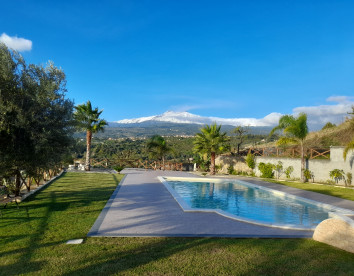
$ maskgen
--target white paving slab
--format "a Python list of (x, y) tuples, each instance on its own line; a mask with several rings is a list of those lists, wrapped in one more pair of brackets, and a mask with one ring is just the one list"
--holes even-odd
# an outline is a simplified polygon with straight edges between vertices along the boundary
[(83, 239), (72, 239), (74, 240), (69, 240), (65, 243), (68, 244), (79, 244), (83, 243)]

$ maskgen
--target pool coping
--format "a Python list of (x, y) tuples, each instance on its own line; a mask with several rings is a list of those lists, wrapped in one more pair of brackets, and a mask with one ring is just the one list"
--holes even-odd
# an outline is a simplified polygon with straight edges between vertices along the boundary
[(158, 180), (162, 183), (182, 209), (186, 212), (212, 212), (231, 219), (239, 221), (263, 226), (279, 228), (284, 229), (301, 230), (314, 231), (317, 226), (309, 227), (299, 227), (298, 225), (290, 224), (286, 224), (266, 223), (251, 219), (247, 219), (243, 217), (237, 216), (225, 211), (218, 209), (204, 209), (194, 208), (190, 207), (180, 195), (167, 183), (166, 179), (179, 180), (183, 180), (187, 179), (191, 181), (202, 182), (208, 181), (213, 183), (232, 182), (240, 182), (244, 185), (268, 191), (276, 195), (286, 196), (286, 197), (300, 200), (317, 206), (323, 208), (335, 210), (335, 212), (329, 212), (329, 217), (340, 217), (348, 221), (352, 220), (345, 215), (354, 215), (354, 211), (348, 209), (342, 208), (326, 203), (319, 202), (315, 200), (310, 199), (295, 195), (285, 192), (276, 190), (262, 186), (238, 179), (230, 179), (224, 178), (220, 179), (216, 178), (185, 177), (163, 176), (157, 176)]

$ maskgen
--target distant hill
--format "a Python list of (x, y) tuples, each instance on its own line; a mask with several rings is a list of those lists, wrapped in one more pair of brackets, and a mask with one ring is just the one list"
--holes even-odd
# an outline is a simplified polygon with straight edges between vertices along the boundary
[[(198, 132), (203, 125), (199, 124), (193, 124), (173, 123), (169, 122), (149, 121), (138, 123), (124, 123), (110, 122), (106, 128), (104, 133), (100, 133), (94, 134), (94, 137), (104, 139), (113, 138), (111, 139), (124, 138), (139, 138), (150, 137), (155, 134), (158, 134), (164, 136), (194, 136)], [(273, 127), (265, 127), (249, 127), (249, 134), (260, 134), (267, 135)], [(227, 125), (223, 125), (222, 130), (230, 133), (236, 126)], [(86, 134), (82, 133), (79, 133), (75, 136), (84, 138)]]
[(354, 135), (354, 122), (352, 118), (352, 121), (348, 120), (345, 122), (337, 126), (310, 133), (307, 138), (305, 142), (307, 147), (320, 147), (341, 146), (345, 146), (353, 139)]
[[(309, 148), (328, 148), (331, 146), (345, 146), (353, 139), (354, 135), (354, 119), (349, 119), (342, 124), (333, 127), (311, 132), (308, 135), (305, 141), (305, 146)], [(258, 146), (262, 147), (272, 147), (276, 145), (276, 142), (266, 143)]]

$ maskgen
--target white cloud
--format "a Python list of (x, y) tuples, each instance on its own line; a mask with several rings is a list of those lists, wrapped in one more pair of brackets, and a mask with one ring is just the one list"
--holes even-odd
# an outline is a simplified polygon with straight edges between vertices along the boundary
[(344, 96), (331, 96), (326, 99), (326, 101), (330, 102), (345, 103), (351, 103), (352, 105), (354, 98), (354, 97)]
[(2, 34), (0, 37), (0, 42), (2, 42), (8, 47), (14, 50), (19, 51), (30, 51), (32, 48), (32, 41), (27, 39), (16, 37), (18, 36), (9, 37), (6, 33), (2, 33)]
[[(152, 120), (179, 123), (211, 124), (216, 122), (217, 124), (239, 126), (237, 125), (248, 126), (274, 126), (278, 124), (280, 118), (283, 114), (275, 112), (269, 114), (262, 118), (231, 118), (209, 117), (204, 117), (186, 112), (186, 110), (194, 109), (198, 106), (186, 105), (181, 107), (179, 111), (168, 111), (163, 114), (147, 117), (132, 119), (126, 119), (117, 122), (122, 123), (139, 123)], [(326, 99), (327, 101), (337, 103), (330, 105), (308, 106), (298, 107), (294, 108), (292, 115), (297, 116), (302, 112), (307, 114), (308, 118), (308, 124), (311, 130), (316, 130), (321, 128), (328, 122), (339, 124), (343, 122), (354, 104), (354, 97), (342, 96), (333, 96)]]
[(337, 124), (342, 123), (348, 115), (348, 112), (351, 111), (351, 108), (354, 104), (353, 97), (343, 96), (333, 96), (326, 99), (329, 102), (334, 102), (337, 104), (329, 105), (310, 106), (298, 107), (293, 109), (293, 114), (297, 115), (302, 112), (307, 114), (308, 118), (308, 122), (309, 126), (313, 129), (317, 129), (323, 126), (325, 123), (330, 122)]
[(168, 111), (160, 115), (131, 119), (125, 119), (116, 122), (125, 124), (134, 123), (140, 123), (153, 120), (156, 121), (160, 121), (178, 123), (183, 123), (206, 124), (211, 124), (216, 122), (217, 124), (239, 126), (237, 125), (248, 126), (273, 126), (277, 124), (282, 114), (278, 113), (272, 113), (263, 118), (259, 119), (253, 118), (231, 118), (209, 117), (204, 117), (186, 112)]

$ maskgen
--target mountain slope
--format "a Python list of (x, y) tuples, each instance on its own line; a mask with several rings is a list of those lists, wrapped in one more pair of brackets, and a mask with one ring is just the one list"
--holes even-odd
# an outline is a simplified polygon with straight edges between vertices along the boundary
[(345, 146), (353, 139), (354, 135), (354, 130), (353, 121), (347, 120), (347, 121), (335, 127), (330, 128), (310, 133), (307, 138), (305, 142), (308, 147), (318, 147), (341, 146)]
[(114, 122), (120, 124), (138, 124), (150, 122), (164, 122), (180, 124), (198, 124), (200, 125), (216, 123), (218, 124), (236, 126), (240, 125), (245, 126), (272, 126), (276, 125), (281, 115), (280, 113), (272, 113), (260, 119), (252, 118), (231, 118), (209, 117), (205, 117), (193, 114), (186, 112), (180, 112), (168, 111), (160, 115), (151, 116), (132, 119), (126, 119)]

